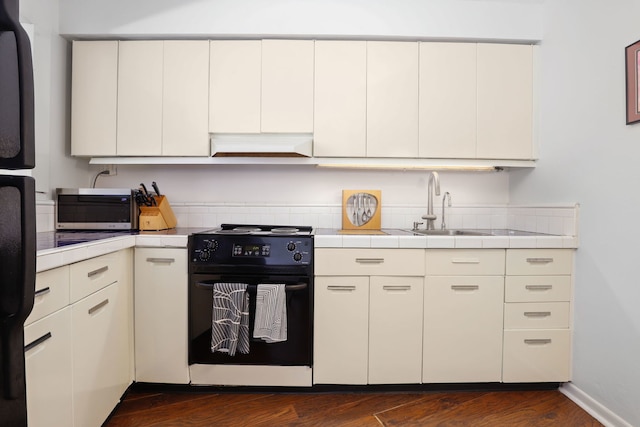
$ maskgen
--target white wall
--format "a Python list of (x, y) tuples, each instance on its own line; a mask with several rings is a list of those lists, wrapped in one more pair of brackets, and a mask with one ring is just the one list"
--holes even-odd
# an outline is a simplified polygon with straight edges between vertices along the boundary
[(640, 124), (625, 126), (625, 90), (624, 47), (640, 39), (637, 17), (640, 13), (640, 3), (633, 0), (606, 2), (595, 0), (564, 0), (548, 2), (544, 38), (541, 48), (542, 71), (540, 161), (535, 171), (511, 173), (510, 196), (513, 203), (550, 202), (574, 199), (580, 202), (580, 247), (576, 255), (574, 362), (573, 384), (632, 425), (640, 426), (640, 283), (638, 279), (638, 255), (640, 204), (639, 190), (640, 176), (637, 160), (640, 156)]

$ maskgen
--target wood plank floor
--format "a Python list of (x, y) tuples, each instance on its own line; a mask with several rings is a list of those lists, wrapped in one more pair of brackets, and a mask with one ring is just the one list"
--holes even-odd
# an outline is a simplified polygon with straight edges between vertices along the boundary
[(131, 391), (104, 425), (109, 427), (190, 426), (319, 426), (326, 427), (337, 426), (370, 427), (379, 426), (557, 426), (565, 427), (578, 426), (602, 426), (596, 420), (557, 390), (540, 391), (436, 392), (349, 392), (315, 393), (216, 393), (194, 392), (153, 392)]

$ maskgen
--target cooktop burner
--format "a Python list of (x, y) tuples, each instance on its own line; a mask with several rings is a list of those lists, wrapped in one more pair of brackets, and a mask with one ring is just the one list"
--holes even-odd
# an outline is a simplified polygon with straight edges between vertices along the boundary
[(206, 234), (231, 235), (259, 235), (263, 236), (274, 235), (295, 235), (299, 236), (312, 234), (313, 230), (312, 226), (291, 226), (269, 225), (258, 225), (236, 224), (223, 224), (218, 228), (207, 231)]

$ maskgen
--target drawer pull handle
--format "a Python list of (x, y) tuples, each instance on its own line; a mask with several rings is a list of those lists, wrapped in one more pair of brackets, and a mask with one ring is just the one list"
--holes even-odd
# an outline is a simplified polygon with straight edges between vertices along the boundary
[(477, 258), (452, 258), (451, 262), (455, 264), (479, 264), (480, 260)]
[(528, 345), (542, 345), (551, 344), (552, 340), (550, 339), (524, 339), (524, 343)]
[(539, 264), (544, 264), (551, 263), (555, 260), (552, 258), (537, 258), (533, 257), (535, 258), (526, 258), (526, 260), (528, 263)]
[(328, 285), (327, 288), (327, 290), (334, 291), (355, 291), (356, 289), (356, 287), (352, 285), (351, 286), (347, 285), (343, 286), (339, 285)]
[(409, 291), (411, 290), (411, 286), (407, 285), (384, 285), (383, 288), (383, 290), (390, 291)]
[(524, 312), (524, 316), (532, 318), (539, 318), (552, 316), (550, 311), (546, 311), (542, 312), (543, 311), (539, 312)]
[(49, 332), (44, 335), (38, 338), (24, 347), (24, 352), (26, 352), (38, 346), (46, 341), (51, 338), (52, 338), (52, 336), (51, 332)]
[(554, 287), (551, 285), (525, 285), (525, 289), (527, 290), (534, 291), (545, 291), (550, 290)]
[(87, 274), (88, 277), (92, 277), (101, 273), (103, 273), (107, 271), (109, 267), (107, 266), (105, 266), (98, 269), (92, 271), (88, 273)]
[(358, 263), (365, 264), (379, 264), (384, 263), (384, 258), (357, 258), (354, 260)]
[(152, 263), (165, 263), (169, 264), (175, 262), (175, 258), (147, 258), (146, 261)]
[(474, 291), (479, 289), (479, 285), (451, 285), (451, 289), (455, 291)]
[(50, 287), (46, 287), (35, 291), (34, 295), (35, 297), (40, 296), (42, 295), (50, 292)]
[(105, 300), (96, 305), (88, 310), (88, 314), (92, 314), (98, 310), (105, 306), (109, 303), (109, 299), (105, 299)]

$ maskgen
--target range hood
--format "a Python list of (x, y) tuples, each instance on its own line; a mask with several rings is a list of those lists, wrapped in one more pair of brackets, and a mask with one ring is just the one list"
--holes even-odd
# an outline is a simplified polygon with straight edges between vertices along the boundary
[(312, 151), (313, 133), (261, 133), (259, 134), (211, 134), (211, 155), (219, 157), (312, 157)]

